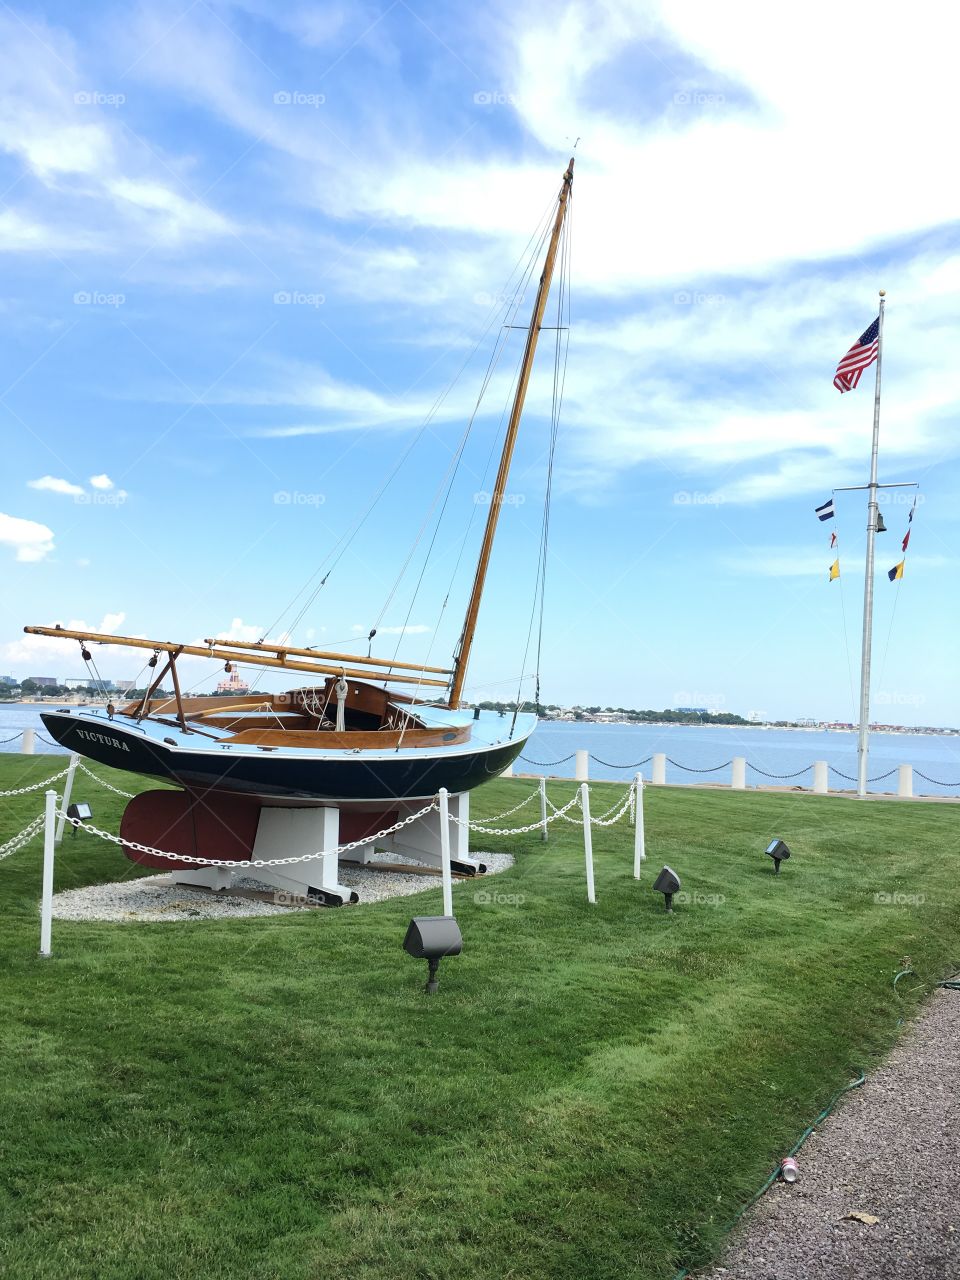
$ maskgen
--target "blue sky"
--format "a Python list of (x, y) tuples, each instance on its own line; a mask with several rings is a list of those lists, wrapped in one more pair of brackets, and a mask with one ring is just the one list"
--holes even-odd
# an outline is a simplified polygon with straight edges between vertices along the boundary
[[(691, 704), (778, 716), (855, 717), (865, 506), (857, 494), (837, 498), (842, 581), (828, 585), (828, 530), (812, 514), (834, 487), (867, 480), (873, 376), (842, 398), (831, 384), (836, 361), (876, 314), (877, 289), (888, 290), (880, 479), (920, 481), (920, 502), (903, 583), (887, 583), (907, 523), (903, 495), (889, 498), (878, 548), (874, 717), (896, 723), (957, 724), (958, 538), (957, 185), (952, 165), (954, 19), (941, 6), (915, 5), (909, 25), (814, 2), (790, 18), (762, 4), (282, 4), (259, 0), (0, 7), (0, 421), (2, 428), (0, 673), (82, 675), (76, 649), (20, 635), (23, 623), (71, 623), (157, 638), (260, 637), (364, 510), (478, 340), (513, 265), (552, 199), (577, 137), (569, 364), (555, 475), (542, 682), (545, 701), (644, 706)], [(486, 467), (510, 379), (498, 374), (472, 437), (423, 585), (410, 608), (419, 558), (389, 596), (454, 451), (483, 374), (480, 348), (293, 635), (301, 643), (353, 642), (379, 620), (381, 647), (444, 665), (457, 637), (490, 477)], [(535, 571), (549, 423), (550, 351), (545, 336), (493, 562), (466, 696), (510, 696), (518, 688)], [(98, 659), (104, 675), (135, 676), (140, 664), (117, 649)]]

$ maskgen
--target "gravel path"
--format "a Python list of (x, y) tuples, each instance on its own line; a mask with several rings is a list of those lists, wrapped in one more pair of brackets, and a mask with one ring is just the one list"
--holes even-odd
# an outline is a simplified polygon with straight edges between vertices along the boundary
[[(53, 897), (53, 917), (63, 920), (93, 920), (134, 923), (151, 923), (280, 915), (314, 908), (233, 896), (227, 891), (216, 895), (177, 884), (166, 874), (62, 891)], [(358, 891), (361, 900), (356, 906), (440, 888), (440, 877), (376, 870), (376, 861), (413, 861), (391, 854), (374, 854), (366, 867), (340, 865), (339, 882)], [(483, 878), (453, 881), (454, 892), (489, 893), (482, 886), (490, 875), (507, 870), (514, 862), (512, 855), (471, 852), (471, 856), (480, 858), (489, 869)], [(276, 887), (249, 878), (236, 881), (236, 887), (282, 894)]]
[[(867, 1077), (865, 1085), (847, 1095), (835, 1112), (798, 1152), (799, 1180), (791, 1187), (777, 1182), (736, 1230), (722, 1266), (700, 1275), (704, 1280), (956, 1280), (960, 1273), (960, 992), (939, 989), (884, 1065)], [(871, 1214), (877, 1222), (850, 1220), (851, 1213)]]

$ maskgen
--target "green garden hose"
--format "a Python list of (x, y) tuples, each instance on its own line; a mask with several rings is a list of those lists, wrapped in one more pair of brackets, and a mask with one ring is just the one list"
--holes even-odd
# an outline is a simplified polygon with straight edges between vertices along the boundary
[[(787, 1153), (788, 1157), (793, 1157), (814, 1131), (816, 1127), (830, 1115), (840, 1097), (847, 1092), (864, 1084), (866, 1079), (864, 1071), (860, 1070), (858, 1079), (844, 1086), (834, 1094), (827, 1105), (810, 1126), (806, 1128), (797, 1142)], [(725, 1232), (730, 1230), (749, 1209), (760, 1200), (778, 1178), (781, 1167), (779, 1163), (769, 1175), (755, 1194), (733, 1217), (724, 1228)], [(950, 978), (931, 984), (935, 988), (960, 990), (960, 971)], [(918, 976), (912, 968), (908, 966), (900, 970), (893, 979), (892, 987), (895, 992), (898, 982), (907, 975)], [(675, 1274), (672, 1280), (682, 1280), (689, 1275), (689, 1269), (683, 1266)], [(901, 1025), (904, 1019), (900, 1018), (897, 1025)]]

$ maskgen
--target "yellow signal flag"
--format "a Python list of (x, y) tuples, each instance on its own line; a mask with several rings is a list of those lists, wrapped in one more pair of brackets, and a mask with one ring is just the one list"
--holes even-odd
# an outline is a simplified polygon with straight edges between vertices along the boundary
[(901, 560), (898, 564), (888, 571), (888, 577), (890, 581), (896, 581), (903, 578), (905, 560)]
[(837, 558), (830, 567), (829, 576), (829, 580), (832, 581), (840, 578), (840, 573), (839, 558)]

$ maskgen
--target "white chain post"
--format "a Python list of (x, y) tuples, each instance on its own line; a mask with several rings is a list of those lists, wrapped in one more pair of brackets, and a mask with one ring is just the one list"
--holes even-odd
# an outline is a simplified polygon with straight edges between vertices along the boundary
[(639, 880), (641, 871), (641, 863), (646, 860), (645, 847), (645, 828), (643, 804), (643, 773), (638, 772), (635, 779), (634, 796), (635, 818), (634, 855), (634, 878)]
[(74, 779), (79, 760), (79, 755), (75, 753), (71, 755), (64, 787), (60, 817), (57, 823), (55, 842), (59, 846), (63, 837), (66, 820), (65, 814), (70, 803)]
[(448, 916), (453, 916), (451, 862), (450, 855), (450, 838), (448, 792), (446, 788), (440, 788), (439, 793), (439, 807), (443, 909), (443, 915)]
[(541, 840), (547, 843), (548, 835), (547, 801), (546, 788), (546, 777), (541, 777), (539, 784), (539, 788), (541, 819)]
[(592, 835), (589, 802), (589, 787), (587, 783), (582, 783), (580, 790), (580, 797), (583, 816), (583, 824), (587, 889), (588, 902), (596, 903), (593, 862)]
[(40, 955), (48, 958), (51, 954), (52, 914), (52, 905), (54, 873), (55, 837), (55, 822), (57, 810), (57, 793), (53, 790), (47, 790), (46, 797), (44, 827), (44, 851), (42, 881)]

